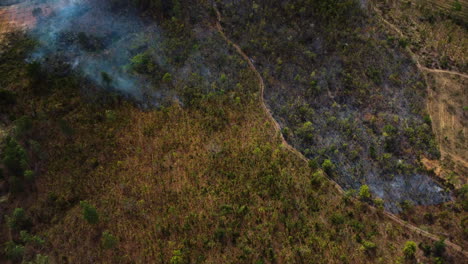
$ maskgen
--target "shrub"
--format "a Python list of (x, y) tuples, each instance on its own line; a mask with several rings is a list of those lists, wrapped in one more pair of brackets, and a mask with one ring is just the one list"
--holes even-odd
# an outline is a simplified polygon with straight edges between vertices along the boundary
[(458, 1), (460, 0), (455, 0), (452, 4), (452, 10), (456, 12), (458, 12), (462, 10), (462, 4)]
[(334, 167), (334, 165), (331, 160), (327, 159), (322, 163), (322, 168), (326, 173), (330, 175), (333, 171)]
[(405, 256), (405, 258), (410, 259), (414, 259), (417, 247), (415, 242), (411, 241), (407, 241), (405, 244), (404, 249), (403, 247), (403, 252)]
[(82, 201), (81, 200), (80, 205), (82, 209), (83, 218), (89, 223), (92, 224), (97, 224), (99, 221), (99, 216), (95, 207), (91, 205), (86, 201)]
[(34, 180), (35, 174), (34, 176), (34, 171), (30, 170), (26, 170), (24, 173), (24, 177), (26, 181), (31, 182), (35, 181)]
[(359, 194), (359, 198), (362, 200), (368, 200), (372, 197), (371, 196), (370, 190), (368, 185), (363, 185), (360, 187)]
[(37, 61), (34, 61), (27, 65), (27, 73), (30, 78), (33, 85), (33, 87), (38, 85), (39, 83), (43, 81), (44, 77), (44, 76), (41, 64)]
[(431, 246), (423, 243), (420, 243), (419, 246), (419, 248), (423, 251), (424, 255), (424, 256), (429, 257), (431, 254), (432, 250)]
[(105, 113), (106, 120), (110, 122), (113, 122), (117, 120), (117, 113), (115, 111), (111, 110), (106, 110)]
[(324, 178), (323, 173), (324, 172), (318, 171), (317, 171), (312, 174), (311, 183), (313, 186), (320, 187), (321, 183), (322, 184)]
[(313, 170), (315, 170), (319, 168), (319, 164), (315, 158), (314, 159), (310, 159), (308, 162), (309, 167)]
[(26, 263), (24, 264), (48, 264), (50, 263), (49, 258), (48, 256), (42, 255), (41, 254), (37, 254), (34, 260)]
[(103, 82), (106, 86), (110, 86), (112, 82), (113, 79), (112, 78), (108, 73), (103, 71), (102, 73), (101, 71), (101, 78)]
[(23, 257), (25, 250), (24, 246), (14, 243), (16, 242), (10, 241), (5, 244), (4, 252), (7, 258), (8, 259), (12, 261), (21, 261)]
[(392, 136), (396, 134), (397, 130), (395, 127), (389, 124), (387, 125), (385, 125), (383, 129), (385, 137), (386, 136)]
[(141, 74), (150, 73), (155, 70), (155, 66), (152, 60), (152, 58), (150, 54), (146, 52), (142, 53), (140, 53), (135, 56), (131, 59), (131, 68), (136, 72)]
[(0, 89), (0, 108), (12, 105), (16, 103), (16, 97), (14, 93), (7, 90)]
[(363, 241), (362, 242), (361, 250), (363, 250), (369, 253), (373, 252), (375, 251), (377, 247), (376, 244), (370, 241), (365, 240)]
[(7, 216), (6, 219), (7, 224), (11, 229), (15, 230), (19, 230), (24, 229), (28, 227), (30, 223), (30, 221), (26, 214), (25, 210), (22, 208), (16, 208), (10, 217)]
[(103, 248), (106, 249), (111, 249), (115, 248), (118, 242), (118, 239), (108, 231), (107, 230), (102, 233), (101, 243)]
[(26, 244), (31, 244), (39, 246), (43, 245), (45, 242), (43, 239), (38, 236), (32, 235), (27, 232), (28, 231), (23, 230), (20, 232), (20, 236), (21, 240), (22, 241)]
[(315, 129), (312, 123), (313, 122), (308, 121), (304, 123), (303, 123), (301, 127), (297, 129), (297, 134), (301, 137), (307, 142), (311, 142), (313, 139), (313, 133)]
[(434, 242), (433, 248), (433, 252), (436, 257), (441, 257), (443, 256), (445, 252), (445, 248), (446, 246), (444, 240), (442, 240)]
[(430, 115), (425, 115), (424, 118), (423, 117), (425, 123), (430, 126), (432, 125), (432, 121)]
[(384, 202), (381, 198), (378, 198), (374, 199), (374, 204), (378, 209), (383, 210), (384, 206)]
[(17, 139), (19, 139), (25, 137), (32, 128), (32, 120), (31, 118), (27, 116), (24, 116), (14, 121), (15, 123), (14, 134)]
[(169, 73), (165, 73), (163, 77), (162, 78), (163, 82), (171, 82), (172, 80), (172, 75)]
[(182, 250), (174, 250), (173, 253), (173, 255), (170, 260), (170, 264), (181, 264), (185, 263), (184, 260), (183, 255), (181, 251)]
[(376, 159), (377, 157), (377, 151), (375, 150), (375, 146), (372, 144), (369, 148), (369, 154), (372, 159)]
[(4, 164), (9, 170), (12, 173), (19, 176), (23, 174), (24, 170), (27, 166), (27, 159), (26, 152), (23, 148), (17, 141), (10, 137), (7, 137), (2, 160)]
[(338, 213), (334, 213), (336, 214), (333, 214), (330, 218), (332, 224), (336, 225), (340, 225), (345, 223), (345, 217), (342, 215)]
[(12, 176), (8, 181), (10, 186), (10, 191), (15, 194), (18, 193), (22, 192), (24, 190), (24, 186), (23, 182), (20, 178), (16, 176)]

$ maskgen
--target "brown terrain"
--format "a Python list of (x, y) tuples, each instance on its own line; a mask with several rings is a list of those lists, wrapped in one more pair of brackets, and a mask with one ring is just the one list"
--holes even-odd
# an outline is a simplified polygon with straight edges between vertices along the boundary
[(15, 1), (19, 3), (8, 5), (4, 5), (0, 4), (0, 39), (5, 34), (18, 30), (29, 29), (33, 27), (42, 16), (45, 16), (51, 12), (52, 10), (51, 6), (43, 1), (32, 1), (25, 0), (21, 1)]
[[(443, 69), (432, 68), (434, 64), (426, 63), (424, 55), (409, 49), (414, 59), (425, 76), (428, 86), (428, 96), (427, 107), (431, 117), (433, 129), (439, 143), (441, 154), (441, 161), (436, 161), (421, 159), (428, 169), (433, 169), (436, 174), (448, 181), (457, 188), (466, 183), (466, 177), (468, 169), (468, 151), (466, 139), (467, 118), (468, 112), (465, 108), (468, 106), (467, 75), (462, 72), (455, 71), (458, 67)], [(53, 9), (49, 4), (33, 1), (17, 1), (17, 4), (0, 6), (0, 42), (5, 34), (18, 30), (31, 29), (41, 17), (51, 13)], [(269, 120), (271, 120), (285, 147), (306, 161), (307, 159), (285, 141), (280, 132), (279, 125), (273, 118), (263, 100), (263, 91), (265, 87), (261, 76), (247, 55), (242, 51), (240, 47), (230, 41), (224, 34), (220, 23), (221, 19), (218, 11), (218, 18), (217, 29), (229, 44), (233, 46), (246, 61), (251, 70), (256, 74), (260, 87), (260, 100)], [(418, 234), (433, 240), (439, 240), (440, 238), (409, 223), (402, 220), (393, 214), (385, 213), (387, 217)], [(405, 31), (409, 28), (403, 28), (386, 17), (382, 16), (384, 22), (401, 37), (411, 35)], [(443, 1), (427, 0), (439, 8), (448, 8), (453, 1)], [(466, 251), (456, 244), (446, 241), (447, 246), (454, 250), (467, 256)], [(459, 1), (463, 7), (468, 7), (468, 0)], [(0, 138), (2, 138), (5, 130), (0, 126)], [(466, 51), (466, 45), (461, 45), (461, 52)], [(464, 18), (468, 13), (464, 12), (459, 16)], [(342, 192), (341, 187), (335, 184), (338, 190)], [(451, 173), (452, 169), (455, 174)]]
[(432, 170), (445, 181), (458, 188), (467, 183), (468, 151), (466, 137), (467, 124), (466, 120), (468, 101), (467, 75), (464, 71), (466, 66), (466, 55), (468, 51), (468, 43), (465, 29), (449, 20), (433, 23), (424, 21), (419, 23), (423, 17), (428, 16), (424, 13), (429, 8), (435, 12), (442, 12), (464, 21), (468, 21), (468, 1), (464, 0), (456, 2), (461, 6), (461, 11), (455, 11), (454, 1), (442, 0), (422, 0), (406, 6), (397, 1), (387, 1), (383, 4), (377, 4), (374, 9), (391, 31), (397, 34), (400, 39), (405, 39), (411, 42), (407, 49), (425, 77), (428, 87), (427, 108), (432, 121), (432, 127), (439, 144), (441, 155), (441, 162), (428, 160), (423, 157), (422, 161), (427, 168)]
[(468, 164), (467, 159), (468, 155), (468, 151), (466, 139), (467, 127), (466, 110), (463, 108), (468, 105), (467, 89), (468, 85), (467, 78), (451, 74), (428, 72), (427, 74), (429, 81), (434, 85), (430, 86), (427, 106), (432, 120), (433, 128), (440, 146), (442, 158), (442, 163), (454, 169), (461, 177), (457, 176), (447, 179), (453, 184), (458, 187), (466, 183), (466, 179)]

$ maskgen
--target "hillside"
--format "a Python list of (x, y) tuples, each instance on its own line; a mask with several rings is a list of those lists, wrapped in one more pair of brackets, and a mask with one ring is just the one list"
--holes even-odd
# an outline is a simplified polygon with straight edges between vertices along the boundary
[[(462, 174), (456, 184), (441, 180), (442, 176), (465, 168), (462, 164), (429, 170), (426, 166), (445, 162), (446, 153), (464, 158), (463, 141), (444, 144), (441, 132), (466, 127), (463, 113), (447, 128), (447, 118), (441, 109), (466, 103), (457, 94), (466, 87), (463, 77), (441, 77), (424, 73), (414, 58), (424, 56), (397, 37), (383, 20), (391, 19), (369, 6), (352, 1), (292, 1), (276, 6), (264, 1), (133, 1), (113, 0), (96, 3), (85, 1), (46, 3), (54, 12), (40, 14), (26, 34), (15, 28), (0, 44), (0, 116), (2, 136), (0, 191), (0, 244), (0, 262), (15, 263), (462, 263), (466, 257), (466, 202), (468, 195)], [(444, 70), (464, 72), (463, 58), (454, 59)], [(447, 88), (427, 89), (436, 82), (442, 82)], [(467, 30), (458, 24), (459, 35)], [(427, 225), (429, 213), (433, 217), (432, 224)]]

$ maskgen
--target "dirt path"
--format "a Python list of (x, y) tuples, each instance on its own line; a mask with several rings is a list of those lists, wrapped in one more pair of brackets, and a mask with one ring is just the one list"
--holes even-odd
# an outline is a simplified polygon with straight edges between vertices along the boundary
[[(427, 67), (421, 65), (418, 59), (416, 54), (408, 47), (406, 47), (407, 51), (408, 51), (420, 70), (423, 71), (435, 73), (440, 73), (456, 75), (464, 78), (468, 78), (468, 75), (466, 74), (454, 71), (427, 68)], [(373, 5), (372, 7), (374, 12), (378, 15), (379, 19), (385, 24), (387, 25), (401, 37), (404, 38), (406, 37), (402, 31), (397, 27), (393, 24), (384, 18), (380, 11), (377, 7)]]
[[(249, 67), (254, 73), (258, 81), (260, 89), (259, 99), (262, 107), (268, 118), (274, 126), (275, 131), (280, 138), (283, 145), (290, 151), (296, 155), (305, 162), (308, 163), (308, 159), (300, 152), (288, 143), (284, 138), (283, 134), (282, 134), (280, 125), (272, 115), (271, 111), (266, 104), (264, 98), (265, 84), (263, 79), (253, 63), (248, 56), (244, 53), (240, 47), (229, 39), (225, 34), (221, 25), (222, 17), (220, 12), (215, 4), (214, 9), (217, 16), (216, 27), (217, 30), (229, 45), (235, 48), (239, 55), (247, 62)], [(418, 234), (434, 241), (438, 241), (443, 239), (437, 236), (419, 228), (401, 219), (397, 216), (387, 211), (383, 211), (383, 214), (395, 222)], [(464, 251), (462, 247), (447, 240), (444, 241), (447, 247), (467, 257), (468, 257), (468, 252)], [(344, 194), (344, 189), (334, 181), (328, 178), (338, 191), (339, 193)], [(375, 207), (369, 206), (374, 211), (378, 210)]]
[[(424, 79), (430, 91), (431, 89), (431, 83), (428, 79), (428, 73), (437, 74), (446, 74), (458, 76), (462, 78), (468, 78), (468, 74), (466, 74), (454, 71), (428, 68), (422, 65), (419, 61), (419, 57), (411, 50), (409, 46), (407, 46), (406, 49), (419, 69), (422, 73)], [(402, 38), (406, 38), (403, 32), (396, 26), (384, 18), (381, 12), (376, 6), (372, 4), (372, 8), (375, 13), (382, 22), (388, 26), (394, 31)], [(443, 151), (441, 146), (441, 154), (450, 157), (454, 161), (460, 165), (467, 167), (468, 161), (464, 158), (455, 154), (456, 153), (450, 153), (446, 151)], [(428, 99), (427, 104), (427, 109), (431, 109), (430, 101)]]
[(434, 73), (438, 73), (447, 74), (455, 75), (459, 76), (463, 78), (468, 78), (468, 75), (466, 74), (461, 73), (453, 71), (444, 70), (438, 69), (433, 69), (422, 66), (420, 66), (420, 70), (421, 68), (422, 70)]

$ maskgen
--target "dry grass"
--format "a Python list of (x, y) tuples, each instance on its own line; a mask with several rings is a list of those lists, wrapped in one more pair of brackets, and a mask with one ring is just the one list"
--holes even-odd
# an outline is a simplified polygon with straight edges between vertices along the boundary
[[(431, 1), (416, 1), (416, 3), (409, 5), (399, 1), (386, 2), (388, 3), (379, 3), (378, 6), (387, 20), (398, 27), (409, 42), (411, 50), (418, 55), (420, 63), (429, 68), (439, 68), (453, 70), (461, 72), (467, 72), (467, 67), (466, 55), (468, 52), (468, 41), (466, 37), (466, 28), (450, 18), (438, 13), (437, 9)], [(462, 13), (467, 14), (466, 7)]]

